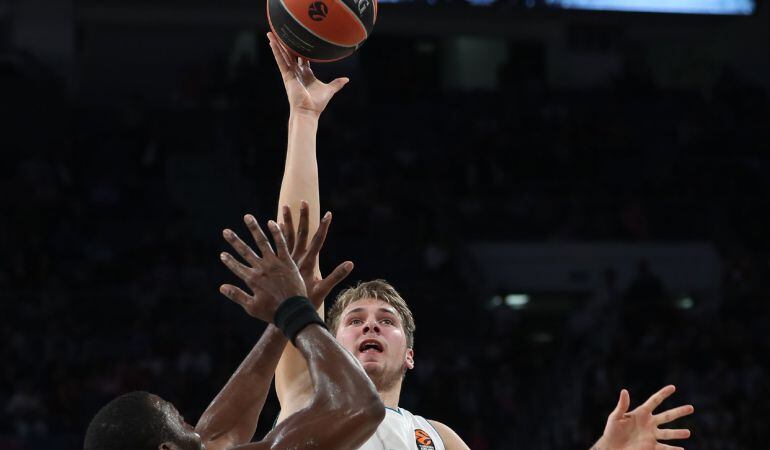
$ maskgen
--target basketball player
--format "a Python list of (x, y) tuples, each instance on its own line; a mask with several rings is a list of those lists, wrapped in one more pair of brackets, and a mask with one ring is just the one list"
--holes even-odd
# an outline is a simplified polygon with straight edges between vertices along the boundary
[[(416, 416), (398, 406), (403, 379), (406, 372), (414, 367), (413, 335), (415, 327), (411, 311), (395, 289), (384, 281), (378, 280), (361, 284), (340, 294), (327, 319), (331, 331), (345, 348), (357, 357), (374, 383), (386, 409), (386, 417), (372, 437), (362, 446), (360, 450), (401, 449), (434, 450), (468, 450), (467, 444), (449, 427), (439, 422)], [(301, 217), (298, 235), (308, 235), (318, 226), (319, 208), (318, 169), (316, 159), (316, 135), (319, 117), (331, 99), (350, 80), (341, 77), (325, 84), (316, 79), (307, 61), (293, 58), (272, 33), (267, 33), (271, 48), (283, 80), (290, 106), (286, 163), (279, 199), (279, 216), (284, 215), (285, 230), (289, 235), (294, 229), (287, 212), (300, 207)], [(675, 391), (672, 385), (652, 396), (644, 405), (628, 413), (629, 394), (624, 389), (616, 408), (608, 419), (604, 435), (593, 448), (597, 450), (660, 450), (677, 448), (658, 443), (658, 439), (680, 439), (689, 437), (689, 430), (658, 430), (658, 426), (693, 412), (690, 405), (653, 415), (654, 408)], [(281, 406), (278, 424), (306, 406), (312, 397), (312, 384), (305, 364), (297, 350), (287, 345), (276, 372), (276, 390)], [(308, 289), (322, 276), (317, 266), (303, 273)], [(310, 292), (310, 299), (323, 315), (324, 296)]]
[[(290, 256), (284, 237), (275, 222), (269, 224), (277, 250), (273, 252), (268, 240), (252, 216), (246, 216), (246, 222), (263, 256), (258, 256), (230, 230), (225, 230), (224, 236), (249, 265), (242, 264), (225, 252), (221, 256), (223, 263), (248, 285), (254, 294), (246, 298), (236, 286), (222, 285), (221, 292), (242, 306), (251, 316), (271, 323), (254, 348), (204, 413), (195, 429), (187, 424), (172, 404), (148, 392), (133, 392), (114, 399), (97, 413), (87, 429), (84, 450), (164, 450), (355, 449), (370, 437), (384, 416), (384, 408), (372, 384), (356, 360), (335, 341), (306, 297), (307, 289), (292, 258), (315, 260), (328, 228), (328, 221), (320, 227), (310, 247), (297, 245)], [(250, 443), (278, 361), (288, 338), (309, 366), (314, 394), (311, 402), (272, 430), (260, 443)], [(350, 272), (353, 263), (348, 262), (341, 265), (333, 276), (316, 284), (316, 289), (330, 289)]]

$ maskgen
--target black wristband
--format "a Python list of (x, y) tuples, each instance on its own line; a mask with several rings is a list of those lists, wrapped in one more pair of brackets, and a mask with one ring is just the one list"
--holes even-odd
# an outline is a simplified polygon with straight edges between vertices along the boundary
[(274, 317), (274, 323), (293, 344), (298, 333), (311, 324), (317, 324), (326, 328), (326, 325), (320, 317), (308, 298), (301, 296), (296, 296), (285, 300), (280, 304), (276, 310)]

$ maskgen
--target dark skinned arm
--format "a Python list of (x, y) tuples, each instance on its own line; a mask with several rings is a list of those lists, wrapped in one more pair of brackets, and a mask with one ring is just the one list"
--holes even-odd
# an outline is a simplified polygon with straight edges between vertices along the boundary
[(270, 389), (272, 379), (279, 360), (287, 341), (286, 337), (274, 326), (270, 325), (227, 383), (211, 403), (203, 414), (195, 427), (207, 450), (220, 450), (251, 441), (257, 426), (259, 417)]
[(314, 394), (309, 405), (285, 419), (260, 442), (235, 447), (240, 450), (287, 449), (320, 449), (351, 450), (358, 449), (375, 431), (385, 415), (385, 410), (374, 386), (357, 361), (324, 329), (317, 325), (312, 325), (301, 331), (296, 340), (298, 350), (307, 363), (313, 384)]
[[(285, 420), (261, 442), (228, 447), (247, 450), (280, 448), (303, 449), (356, 449), (372, 435), (385, 415), (384, 407), (373, 385), (356, 359), (346, 350), (320, 325), (309, 325), (298, 334), (295, 340), (296, 346), (309, 368), (313, 385), (313, 396), (310, 404)], [(252, 216), (246, 216), (246, 223), (261, 253), (260, 257), (228, 229), (224, 236), (250, 265), (244, 265), (227, 253), (222, 253), (222, 260), (229, 269), (248, 285), (255, 295), (250, 296), (235, 286), (225, 285), (221, 288), (222, 293), (242, 306), (251, 316), (271, 322), (282, 300), (296, 296), (307, 296), (307, 289), (298, 268), (288, 250), (286, 242), (278, 224), (268, 222), (278, 252), (273, 251), (264, 233)], [(322, 245), (331, 217), (328, 213), (306, 253), (317, 254)], [(352, 263), (344, 262), (334, 272), (347, 275), (352, 269)]]
[[(270, 325), (227, 383), (202, 415), (196, 428), (207, 450), (221, 450), (252, 441), (259, 417), (270, 389), (271, 381), (279, 361), (288, 341), (275, 326)], [(330, 223), (330, 216), (316, 231), (309, 246), (307, 233), (308, 221), (307, 205), (303, 204), (300, 220), (300, 233), (295, 237), (292, 226), (287, 247), (292, 249), (292, 256), (301, 274), (311, 270), (323, 246)], [(261, 305), (272, 302), (272, 294), (257, 286), (253, 287), (251, 296), (233, 285), (223, 285), (219, 291), (243, 307), (250, 316), (262, 319)], [(341, 265), (324, 279), (313, 279), (313, 284), (304, 288), (314, 293), (323, 292), (324, 296), (348, 275), (352, 267), (352, 262)], [(255, 253), (230, 229), (223, 231), (223, 236), (245, 260), (255, 264), (250, 268), (261, 267)], [(263, 235), (252, 224), (253, 217), (246, 216), (245, 221), (255, 239), (263, 240)], [(292, 224), (292, 213), (287, 207), (284, 211), (284, 222)], [(245, 280), (248, 284), (256, 280)]]

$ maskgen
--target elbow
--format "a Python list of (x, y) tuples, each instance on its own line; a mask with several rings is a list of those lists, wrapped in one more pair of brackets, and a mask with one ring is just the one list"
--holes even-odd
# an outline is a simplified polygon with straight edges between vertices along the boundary
[(339, 448), (339, 442), (346, 442), (346, 448), (359, 448), (373, 435), (384, 418), (386, 413), (384, 404), (377, 395), (371, 396), (367, 394), (354, 399), (348, 395), (341, 402), (338, 397), (332, 405), (328, 400), (317, 400), (309, 407), (308, 416), (318, 418), (318, 424), (322, 424), (324, 438), (335, 445), (327, 445), (325, 440), (321, 448)]
[(386, 413), (384, 404), (378, 395), (375, 395), (374, 398), (370, 399), (363, 408), (363, 413), (366, 418), (368, 425), (372, 427), (372, 433), (378, 426), (384, 420)]
[(374, 432), (384, 418), (386, 413), (384, 404), (378, 394), (373, 388), (365, 389), (360, 390), (354, 394), (350, 392), (341, 399), (338, 397), (339, 402), (332, 408), (339, 415), (354, 423), (356, 427), (362, 430), (369, 430), (370, 434)]
[(385, 407), (380, 397), (376, 394), (372, 396), (364, 396), (367, 398), (361, 398), (349, 406), (346, 416), (356, 423), (356, 427), (368, 436), (374, 433), (380, 423), (384, 420), (386, 412)]
[(322, 390), (322, 392), (317, 392), (315, 398), (310, 406), (310, 410), (315, 410), (317, 414), (336, 417), (347, 424), (346, 433), (353, 429), (361, 433), (366, 439), (373, 434), (386, 415), (385, 406), (374, 386), (368, 378), (364, 378), (363, 373), (361, 383), (348, 385), (343, 389), (335, 389), (331, 391)]

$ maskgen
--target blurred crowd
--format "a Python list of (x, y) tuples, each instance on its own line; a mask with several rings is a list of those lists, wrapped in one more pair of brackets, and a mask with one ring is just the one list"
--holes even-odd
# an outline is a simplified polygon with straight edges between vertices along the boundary
[[(770, 421), (768, 363), (768, 229), (762, 219), (769, 205), (770, 117), (766, 93), (727, 68), (710, 91), (663, 89), (630, 73), (599, 89), (558, 92), (543, 82), (517, 87), (501, 69), (501, 92), (456, 92), (412, 84), (409, 77), (426, 75), (419, 66), (400, 76), (364, 59), (355, 78), (322, 116), (319, 138), (322, 204), (336, 215), (322, 263), (326, 269), (344, 258), (358, 263), (351, 280), (385, 277), (399, 288), (416, 313), (416, 369), (407, 376), (401, 404), (416, 413), (450, 424), (474, 450), (588, 448), (599, 435), (622, 387), (629, 388), (635, 405), (666, 383), (675, 383), (680, 390), (668, 404), (694, 403), (697, 415), (680, 423), (693, 429), (693, 449), (758, 449), (770, 436), (765, 425)], [(253, 212), (264, 221), (274, 214), (283, 163), (287, 110), (280, 80), (269, 60), (209, 66), (182, 77), (167, 103), (159, 106), (137, 96), (117, 104), (93, 106), (66, 95), (57, 78), (22, 54), (0, 64), (0, 120), (3, 124), (0, 213), (0, 305), (3, 363), (0, 372), (0, 449), (79, 449), (88, 420), (108, 399), (132, 389), (152, 390), (175, 404), (193, 423), (264, 329), (216, 293), (219, 283), (233, 280), (218, 263), (222, 227), (238, 228), (242, 213)], [(718, 310), (676, 309), (669, 303), (645, 304), (655, 283), (618, 286), (609, 275), (589, 302), (551, 320), (559, 331), (549, 339), (534, 339), (527, 312), (489, 306), (463, 274), (464, 245), (475, 240), (560, 241), (709, 241), (719, 250), (725, 266)], [(278, 410), (277, 400), (270, 398), (257, 434), (268, 431)], [(385, 90), (380, 78), (393, 75)]]

